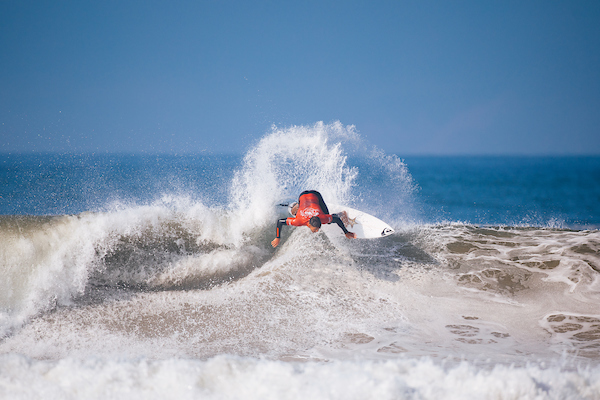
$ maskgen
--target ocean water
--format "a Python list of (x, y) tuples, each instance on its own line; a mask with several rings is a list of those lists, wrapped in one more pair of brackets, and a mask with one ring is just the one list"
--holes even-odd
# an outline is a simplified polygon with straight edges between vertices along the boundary
[[(242, 155), (0, 155), (0, 398), (23, 399), (105, 398), (314, 399), (600, 399), (600, 157), (400, 157), (369, 145), (351, 126), (319, 124), (271, 130)], [(285, 227), (279, 248), (270, 248), (276, 220), (287, 212), (276, 204), (294, 198), (304, 189), (319, 189), (327, 202), (346, 204), (378, 216), (393, 226), (397, 233), (377, 240), (349, 240), (340, 235), (312, 234), (308, 229)]]

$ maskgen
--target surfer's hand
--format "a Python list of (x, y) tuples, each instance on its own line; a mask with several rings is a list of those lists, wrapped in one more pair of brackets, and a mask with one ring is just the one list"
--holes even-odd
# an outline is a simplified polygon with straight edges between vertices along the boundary
[(356, 234), (351, 232), (347, 232), (345, 235), (346, 237), (350, 239), (354, 239), (356, 238)]
[(271, 244), (273, 248), (277, 247), (280, 242), (280, 238), (275, 238), (271, 243)]

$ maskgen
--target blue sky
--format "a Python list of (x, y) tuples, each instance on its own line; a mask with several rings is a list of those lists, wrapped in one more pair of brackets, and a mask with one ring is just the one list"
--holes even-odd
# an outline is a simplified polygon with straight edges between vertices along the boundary
[(403, 155), (426, 154), (600, 154), (600, 1), (359, 1), (0, 1), (0, 152), (243, 152), (274, 125), (281, 127), (337, 121), (354, 126), (367, 141), (389, 152)]

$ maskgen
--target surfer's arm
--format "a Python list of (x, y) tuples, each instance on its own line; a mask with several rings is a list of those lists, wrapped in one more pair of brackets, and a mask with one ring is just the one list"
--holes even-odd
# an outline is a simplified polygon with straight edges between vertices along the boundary
[(286, 225), (287, 218), (282, 218), (277, 221), (276, 236), (276, 238), (280, 238), (281, 229), (283, 225)]
[(286, 224), (287, 218), (282, 218), (284, 219), (279, 219), (277, 222), (276, 234), (276, 238), (271, 242), (272, 247), (277, 247), (280, 241), (280, 235), (282, 226)]

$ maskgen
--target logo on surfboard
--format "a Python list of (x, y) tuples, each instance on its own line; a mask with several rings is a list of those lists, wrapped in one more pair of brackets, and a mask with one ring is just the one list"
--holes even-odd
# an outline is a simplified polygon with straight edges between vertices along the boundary
[(382, 232), (381, 231), (381, 236), (383, 237), (389, 235), (394, 232), (393, 229), (387, 228), (388, 227), (384, 228)]

